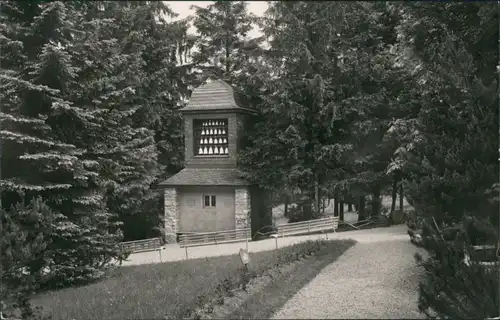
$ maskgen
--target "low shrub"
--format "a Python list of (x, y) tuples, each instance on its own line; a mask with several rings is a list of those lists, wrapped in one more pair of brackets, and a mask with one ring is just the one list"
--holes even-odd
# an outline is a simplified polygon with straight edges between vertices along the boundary
[(45, 253), (51, 242), (50, 237), (54, 229), (54, 219), (52, 211), (39, 199), (35, 199), (28, 205), (17, 205), (7, 212), (0, 208), (0, 247), (1, 257), (0, 280), (1, 284), (0, 289), (1, 314), (5, 317), (19, 317), (30, 320), (43, 319), (40, 315), (40, 308), (33, 308), (30, 302), (31, 297), (40, 287), (47, 277), (45, 270), (50, 263)]
[[(443, 319), (484, 319), (498, 316), (499, 304), (498, 288), (500, 284), (498, 277), (498, 264), (490, 268), (484, 266), (473, 260), (469, 265), (464, 262), (464, 252), (469, 249), (469, 236), (470, 224), (466, 223), (441, 230), (439, 230), (433, 221), (425, 221), (423, 225), (422, 244), (429, 254), (427, 260), (417, 253), (416, 257), (417, 263), (426, 270), (426, 278), (419, 286), (419, 309), (429, 317), (437, 316)], [(490, 228), (491, 243), (499, 238), (494, 228)], [(471, 257), (475, 255), (468, 252)]]
[(262, 227), (252, 236), (252, 240), (255, 241), (266, 239), (268, 239), (270, 235), (276, 233), (277, 231), (277, 227), (273, 222), (273, 225), (264, 226)]
[(300, 206), (298, 206), (296, 207), (290, 208), (287, 215), (288, 221), (290, 223), (305, 221), (304, 215), (302, 210)]

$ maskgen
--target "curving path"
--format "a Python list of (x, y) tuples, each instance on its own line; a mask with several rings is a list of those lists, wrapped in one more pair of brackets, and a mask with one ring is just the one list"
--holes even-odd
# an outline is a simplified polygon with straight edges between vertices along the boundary
[[(423, 271), (417, 267), (413, 256), (416, 251), (424, 252), (410, 243), (406, 225), (393, 226), (393, 227), (335, 233), (328, 234), (328, 239), (352, 239), (359, 242), (345, 252), (337, 261), (324, 268), (316, 277), (289, 300), (275, 315), (274, 319), (304, 319), (319, 318), (323, 319), (388, 318), (409, 319), (426, 318), (417, 311), (417, 296), (418, 281)], [(189, 259), (235, 254), (241, 249), (246, 247), (245, 242), (188, 248)], [(132, 254), (123, 265), (134, 265), (160, 262), (158, 251)], [(177, 245), (167, 245), (162, 252), (162, 262), (186, 259), (185, 250)], [(324, 239), (325, 235), (305, 235), (278, 239), (278, 248), (309, 240)], [(274, 239), (247, 243), (250, 252), (273, 250), (277, 247)]]
[(359, 318), (370, 319), (421, 319), (426, 318), (418, 312), (417, 305), (418, 296), (417, 291), (419, 278), (422, 274), (422, 270), (416, 266), (413, 256), (418, 249), (407, 239), (388, 239), (387, 241), (359, 243), (350, 248), (335, 262), (323, 269), (321, 273), (297, 293), (275, 314), (274, 319), (351, 319)]
[[(391, 227), (332, 233), (327, 234), (328, 239), (352, 239), (358, 241), (358, 243), (370, 243), (397, 239), (410, 241), (407, 232), (407, 228), (404, 224)], [(154, 251), (132, 254), (130, 255), (128, 260), (123, 262), (122, 266), (147, 264), (171, 261), (186, 260), (186, 250), (175, 244), (170, 244), (165, 246), (161, 253), (161, 260), (158, 252)], [(188, 248), (188, 258), (192, 259), (228, 255), (237, 254), (241, 248), (246, 248), (246, 242), (233, 243), (193, 247)], [(307, 235), (278, 238), (278, 247), (287, 246), (309, 240), (325, 239), (325, 235), (318, 235)], [(268, 239), (248, 243), (248, 248), (249, 252), (255, 252), (272, 250), (276, 250), (276, 241), (273, 239)]]

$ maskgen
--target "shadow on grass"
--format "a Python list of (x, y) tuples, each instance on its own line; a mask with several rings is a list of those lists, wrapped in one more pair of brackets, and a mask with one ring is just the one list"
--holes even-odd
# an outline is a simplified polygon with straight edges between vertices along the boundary
[(336, 260), (348, 249), (356, 243), (351, 240), (337, 241), (328, 241), (327, 245), (313, 255), (301, 261), (290, 271), (282, 274), (261, 290), (254, 294), (244, 301), (242, 305), (227, 318), (232, 319), (268, 319), (274, 315), (289, 299), (316, 276), (322, 269)]

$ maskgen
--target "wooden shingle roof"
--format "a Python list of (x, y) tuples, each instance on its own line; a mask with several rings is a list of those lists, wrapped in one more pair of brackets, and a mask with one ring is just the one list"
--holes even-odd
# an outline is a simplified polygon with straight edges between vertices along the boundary
[(205, 84), (195, 89), (192, 94), (190, 100), (186, 106), (180, 109), (180, 111), (187, 112), (197, 112), (222, 110), (229, 111), (241, 111), (253, 113), (256, 111), (244, 107), (240, 98), (233, 87), (224, 81), (220, 80), (216, 80)]
[(238, 186), (249, 185), (249, 183), (239, 177), (237, 173), (236, 169), (215, 168), (184, 168), (179, 172), (159, 184), (160, 187), (177, 186)]

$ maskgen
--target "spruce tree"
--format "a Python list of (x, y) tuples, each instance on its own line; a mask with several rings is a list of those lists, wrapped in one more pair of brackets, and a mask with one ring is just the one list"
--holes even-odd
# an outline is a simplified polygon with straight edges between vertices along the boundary
[[(94, 116), (99, 126), (94, 136), (86, 141), (87, 159), (97, 161), (102, 165), (100, 175), (107, 191), (106, 202), (109, 209), (118, 215), (120, 220), (126, 223), (123, 227), (128, 240), (154, 236), (153, 228), (157, 227), (162, 209), (159, 205), (161, 194), (150, 187), (168, 173), (177, 171), (182, 163), (183, 153), (181, 116), (177, 109), (181, 106), (179, 102), (188, 95), (189, 66), (178, 66), (176, 60), (180, 50), (172, 50), (181, 44), (185, 29), (182, 23), (166, 23), (161, 16), (174, 14), (161, 2), (118, 2), (97, 11), (92, 20), (88, 20), (83, 23), (91, 32), (86, 33), (76, 50), (80, 81), (77, 98), (78, 103), (94, 110)], [(88, 6), (100, 5), (96, 3)]]
[[(475, 251), (471, 246), (480, 245), (498, 246), (498, 202), (490, 201), (492, 196), (497, 196), (498, 189), (491, 191), (491, 187), (498, 179), (498, 84), (495, 69), (498, 62), (498, 12), (495, 4), (459, 3), (436, 3), (429, 6), (415, 3), (400, 6), (405, 18), (400, 25), (400, 41), (406, 48), (406, 55), (401, 55), (401, 59), (419, 66), (413, 70), (417, 84), (413, 90), (420, 90), (420, 109), (414, 121), (414, 134), (402, 145), (402, 150), (398, 155), (408, 176), (407, 186), (409, 200), (414, 204), (417, 214), (423, 221), (422, 241), (429, 254), (429, 258), (417, 260), (426, 268), (426, 277), (420, 287), (419, 307), (424, 313), (445, 318), (463, 319), (497, 317), (499, 308), (498, 285), (498, 264), (489, 269), (474, 261)], [(472, 266), (464, 262), (465, 254), (472, 256)], [(493, 253), (488, 257), (481, 257), (490, 261), (497, 259)]]
[(248, 68), (248, 64), (254, 62), (252, 56), (260, 54), (259, 46), (261, 38), (250, 39), (248, 34), (255, 25), (257, 19), (253, 14), (248, 12), (248, 4), (243, 1), (215, 1), (206, 7), (193, 6), (195, 13), (192, 18), (193, 24), (197, 31), (198, 35), (196, 42), (198, 50), (192, 52), (192, 58), (194, 63), (204, 71), (203, 76), (206, 77), (210, 76), (223, 79), (234, 85), (238, 86), (238, 75), (243, 72)]
[[(168, 6), (161, 2), (152, 2), (144, 5), (136, 13), (137, 18), (132, 20), (136, 29), (141, 31), (142, 37), (132, 40), (136, 43), (141, 42), (140, 50), (142, 79), (136, 90), (136, 97), (140, 107), (134, 115), (134, 125), (147, 128), (154, 132), (154, 140), (158, 156), (155, 170), (150, 170), (150, 174), (154, 174), (152, 186), (177, 172), (183, 167), (184, 155), (184, 132), (183, 119), (179, 110), (184, 104), (197, 80), (195, 69), (196, 64), (187, 60), (190, 50), (194, 43), (193, 37), (187, 34), (188, 24), (187, 20), (171, 21), (170, 18), (176, 15)], [(134, 214), (123, 215), (124, 231), (135, 232), (136, 237), (141, 236), (136, 232), (138, 222), (143, 222), (144, 230), (141, 235), (150, 237), (159, 235), (156, 230), (163, 217), (163, 195), (158, 189), (150, 188), (141, 196), (140, 210), (127, 211)]]
[(91, 133), (96, 125), (93, 114), (71, 102), (78, 70), (73, 64), (72, 50), (75, 36), (78, 32), (78, 13), (69, 3), (55, 2), (28, 5), (24, 3), (5, 2), (1, 20), (12, 22), (11, 29), (5, 31), (6, 38), (17, 42), (25, 59), (19, 64), (11, 60), (2, 65), (2, 137), (3, 141), (2, 178), (2, 206), (15, 216), (16, 210), (12, 208), (18, 203), (29, 204), (35, 197), (41, 197), (51, 209), (56, 217), (65, 217), (64, 232), (57, 232), (51, 235), (52, 242), (48, 245), (45, 260), (51, 275), (44, 279), (44, 286), (58, 286), (89, 281), (100, 277), (112, 260), (120, 255), (119, 247), (120, 233), (109, 219), (113, 218), (106, 210), (98, 173), (98, 163), (85, 158), (86, 149), (78, 141)]
[(64, 232), (67, 221), (63, 215), (57, 216), (39, 197), (31, 201), (28, 205), (18, 204), (10, 213), (1, 209), (0, 240), (0, 252), (2, 256), (0, 263), (1, 268), (0, 277), (1, 284), (0, 289), (0, 300), (2, 304), (0, 312), (9, 319), (9, 314), (21, 313), (23, 319), (28, 319), (37, 312), (31, 305), (30, 300), (32, 294), (36, 292), (51, 274), (47, 268), (51, 266), (50, 256), (46, 255), (52, 243), (54, 233)]
[[(271, 4), (263, 20), (263, 31), (270, 40), (270, 47), (264, 56), (263, 71), (254, 73), (253, 79), (260, 77), (256, 82), (262, 83), (262, 90), (259, 94), (264, 96), (260, 109), (264, 115), (262, 124), (256, 124), (255, 136), (241, 158), (249, 177), (265, 185), (272, 186), (285, 185), (292, 189), (296, 187), (302, 190), (304, 197), (304, 216), (300, 219), (311, 219), (312, 211), (319, 212), (319, 205), (322, 194), (331, 193), (340, 180), (345, 178), (346, 171), (343, 167), (352, 149), (352, 144), (349, 140), (349, 124), (352, 120), (354, 112), (348, 110), (341, 102), (352, 96), (350, 77), (340, 58), (350, 53), (352, 42), (345, 42), (355, 32), (358, 22), (365, 12), (358, 5), (318, 2), (277, 2)], [(254, 162), (263, 163), (256, 171), (251, 168)], [(347, 12), (349, 17), (343, 16), (342, 12)], [(350, 23), (340, 23), (344, 19)]]

